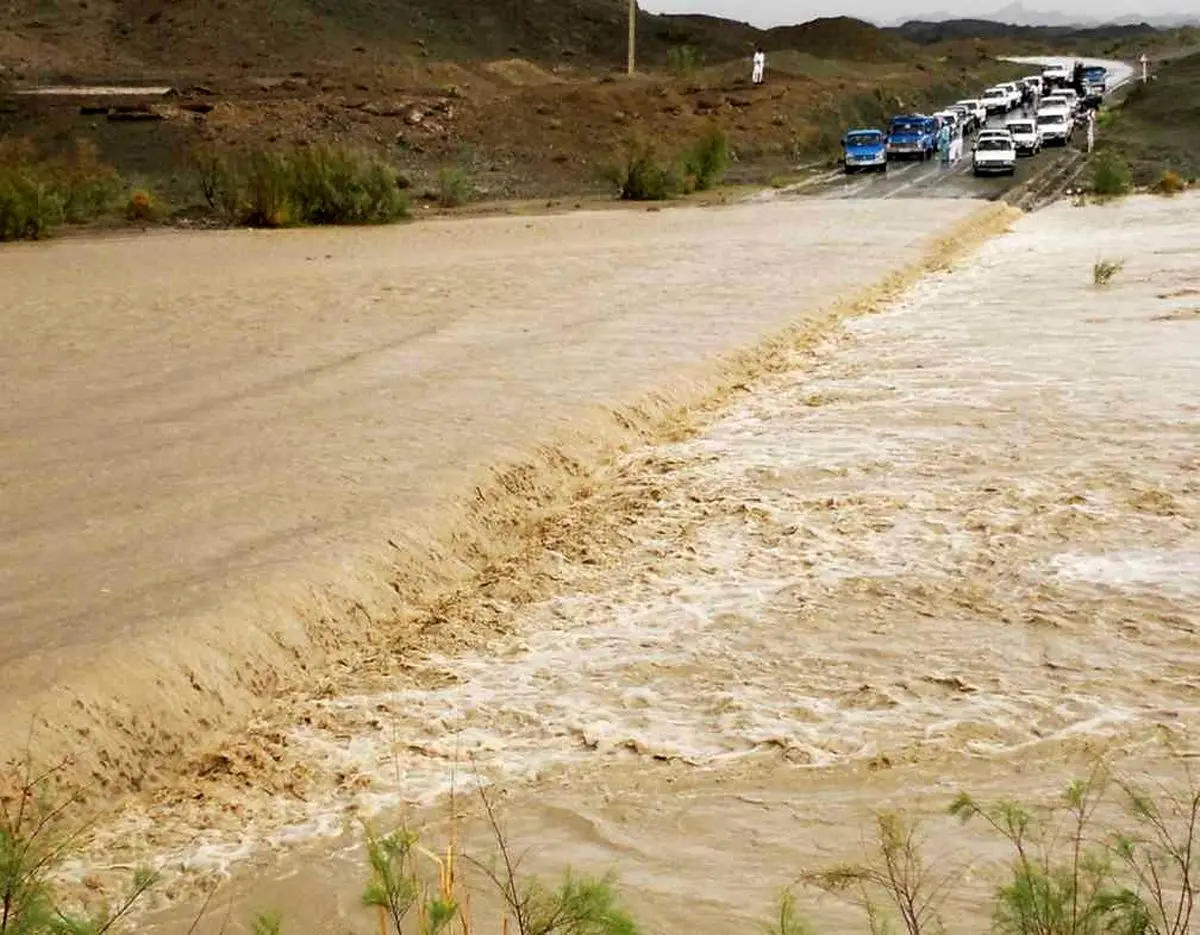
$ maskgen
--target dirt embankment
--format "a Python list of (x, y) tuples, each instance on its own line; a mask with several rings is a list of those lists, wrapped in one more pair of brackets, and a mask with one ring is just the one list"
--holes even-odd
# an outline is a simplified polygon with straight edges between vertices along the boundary
[(736, 158), (730, 180), (758, 182), (829, 153), (847, 124), (877, 125), (897, 110), (926, 107), (966, 93), (1020, 69), (974, 58), (932, 62), (855, 62), (817, 57), (804, 51), (771, 52), (767, 84), (753, 88), (741, 60), (701, 67), (676, 76), (661, 70), (630, 79), (583, 69), (550, 69), (524, 59), (507, 59), (464, 65), (446, 62), (408, 71), (399, 66), (350, 77), (312, 71), (280, 78), (227, 78), (179, 85), (179, 92), (160, 99), (110, 97), (12, 98), (0, 106), (0, 136), (32, 139), (49, 153), (78, 138), (95, 143), (101, 158), (137, 184), (148, 185), (178, 209), (201, 202), (199, 186), (187, 169), (188, 154), (208, 144), (235, 149), (336, 142), (381, 151), (411, 180), (417, 195), (436, 187), (438, 173), (449, 166), (465, 171), (477, 198), (549, 197), (607, 191), (599, 172), (633, 136), (653, 139), (667, 156), (682, 153), (714, 121), (728, 133)]
[(1167, 170), (1177, 173), (1186, 181), (1200, 179), (1200, 53), (1193, 54), (1165, 62), (1156, 68), (1149, 83), (1133, 87), (1122, 104), (1112, 112), (1101, 139), (1101, 149), (1113, 149), (1129, 161), (1136, 184), (1153, 186)]

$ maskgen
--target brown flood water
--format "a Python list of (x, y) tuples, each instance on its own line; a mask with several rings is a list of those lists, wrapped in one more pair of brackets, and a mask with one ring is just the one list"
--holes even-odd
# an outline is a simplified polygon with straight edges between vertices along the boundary
[(207, 728), (244, 716), (258, 697), (299, 681), (373, 628), (363, 621), (393, 616), (422, 582), (396, 579), (394, 547), (419, 549), (440, 539), (439, 508), (485, 476), (484, 470), (566, 430), (618, 432), (594, 412), (704, 379), (713, 355), (744, 347), (919, 256), (928, 237), (978, 206), (930, 203), (917, 210), (793, 206), (585, 214), (534, 219), (494, 219), (371, 230), (165, 234), (8, 247), (0, 253), (0, 530), (0, 661), (5, 681), (0, 710), (0, 752), (24, 745), (35, 710), (39, 750), (77, 755), (96, 781), (127, 788), (195, 753)]
[[(743, 933), (764, 921), (775, 893), (812, 865), (858, 855), (872, 809), (898, 806), (927, 816), (931, 854), (964, 866), (946, 914), (965, 931), (981, 930), (993, 847), (937, 815), (961, 788), (986, 796), (1049, 797), (1101, 753), (1141, 777), (1172, 779), (1180, 768), (1165, 748), (1200, 754), (1200, 327), (1200, 199), (1193, 197), (1083, 209), (1062, 205), (1022, 220), (952, 272), (928, 278), (882, 314), (854, 320), (729, 406), (697, 435), (629, 451), (587, 501), (573, 505), (536, 559), (554, 586), (531, 603), (497, 589), (462, 597), (446, 611), (454, 619), (493, 604), (507, 625), (484, 645), (437, 649), (398, 672), (380, 664), (330, 680), (324, 692), (302, 693), (251, 731), (260, 759), (236, 760), (196, 797), (132, 806), (104, 825), (80, 876), (157, 854), (179, 894), (213, 872), (227, 881), (197, 931), (218, 931), (231, 899), (238, 921), (256, 907), (276, 905), (311, 931), (367, 930), (355, 816), (439, 821), (451, 783), (466, 792), (476, 771), (496, 789), (512, 840), (532, 849), (528, 869), (617, 870), (633, 909), (653, 932)], [(681, 220), (678, 237), (718, 223), (729, 241), (708, 260), (715, 268), (734, 255), (776, 281), (770, 289), (752, 276), (743, 286), (765, 305), (797, 271), (775, 269), (725, 227), (741, 210)], [(856, 204), (747, 209), (741, 237), (762, 236), (758, 219), (808, 212), (840, 231)], [(856, 236), (877, 236), (893, 213), (916, 219), (927, 207), (878, 203), (863, 211)], [(804, 907), (828, 931), (858, 930), (843, 907), (819, 900)], [(1090, 284), (1097, 256), (1125, 258), (1126, 265), (1107, 290)], [(195, 903), (155, 916), (163, 931), (188, 929)], [(487, 835), (470, 806), (464, 843), (483, 854)], [(329, 781), (287, 788), (280, 767)], [(895, 243), (892, 264), (914, 252)]]

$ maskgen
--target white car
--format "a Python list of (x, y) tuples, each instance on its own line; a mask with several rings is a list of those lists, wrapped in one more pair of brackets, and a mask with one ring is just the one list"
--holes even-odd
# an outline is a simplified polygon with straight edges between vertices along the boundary
[(1073, 87), (1067, 87), (1056, 92), (1056, 96), (1059, 96), (1065, 99), (1072, 114), (1076, 113), (1080, 108), (1079, 96)]
[(1061, 63), (1046, 65), (1042, 71), (1043, 82), (1048, 85), (1061, 84), (1069, 84), (1073, 78), (1072, 70), (1068, 65)]
[(1037, 115), (1037, 129), (1043, 145), (1058, 145), (1065, 146), (1071, 139), (1074, 127), (1074, 121), (1072, 116), (1064, 107), (1040, 108)]
[(1036, 121), (1030, 118), (1017, 118), (1007, 122), (1006, 128), (1010, 131), (1018, 155), (1036, 155), (1041, 149), (1041, 140)]
[(988, 114), (986, 106), (980, 99), (966, 99), (956, 102), (958, 106), (962, 106), (973, 112), (977, 126), (982, 126), (986, 123)]
[(976, 143), (973, 152), (973, 171), (976, 176), (988, 174), (1002, 174), (1013, 175), (1016, 169), (1017, 153), (1012, 137), (996, 134), (980, 138)]
[(1010, 96), (1007, 90), (999, 87), (994, 87), (986, 90), (981, 98), (989, 115), (996, 113), (1004, 113), (1011, 109), (1010, 105), (1011, 101)]
[(1008, 92), (1010, 109), (1014, 108), (1019, 105), (1022, 99), (1022, 91), (1018, 84), (1013, 82), (999, 84), (998, 87)]
[(981, 140), (994, 137), (1012, 141), (1012, 132), (1006, 127), (1004, 128), (985, 128), (979, 134), (977, 140)]

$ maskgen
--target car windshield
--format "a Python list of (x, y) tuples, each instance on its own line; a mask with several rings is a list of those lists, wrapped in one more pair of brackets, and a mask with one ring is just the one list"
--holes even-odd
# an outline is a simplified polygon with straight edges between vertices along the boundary
[(891, 129), (893, 133), (902, 133), (919, 132), (921, 128), (919, 123), (912, 121), (897, 121), (892, 124)]
[(978, 146), (978, 150), (1005, 150), (1010, 148), (1007, 140), (999, 137), (988, 137), (980, 140)]
[(1029, 123), (1014, 123), (1009, 125), (1010, 132), (1015, 133), (1030, 133), (1033, 129), (1033, 124)]
[(876, 145), (882, 142), (882, 134), (877, 131), (869, 131), (867, 132), (857, 132), (848, 134), (846, 140), (847, 145), (852, 146), (857, 146)]
[(999, 89), (985, 91), (984, 98), (991, 98), (1000, 97), (1004, 96), (1005, 92)]
[(1039, 125), (1058, 124), (1065, 122), (1064, 116), (1061, 114), (1042, 114), (1037, 117)]

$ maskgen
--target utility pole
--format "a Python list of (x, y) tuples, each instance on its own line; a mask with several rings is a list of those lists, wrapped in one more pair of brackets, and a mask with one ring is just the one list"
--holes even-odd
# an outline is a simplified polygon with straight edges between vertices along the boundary
[(634, 75), (636, 68), (636, 30), (637, 8), (637, 0), (629, 0), (628, 31), (628, 45), (627, 74)]

